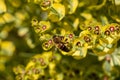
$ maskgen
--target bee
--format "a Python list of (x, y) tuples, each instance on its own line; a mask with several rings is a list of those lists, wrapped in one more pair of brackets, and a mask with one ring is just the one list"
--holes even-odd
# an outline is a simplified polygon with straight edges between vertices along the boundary
[(65, 42), (63, 42), (64, 37), (62, 36), (58, 36), (54, 35), (53, 37), (53, 41), (57, 47), (58, 48), (63, 51), (68, 52), (70, 51), (68, 47), (67, 47)]

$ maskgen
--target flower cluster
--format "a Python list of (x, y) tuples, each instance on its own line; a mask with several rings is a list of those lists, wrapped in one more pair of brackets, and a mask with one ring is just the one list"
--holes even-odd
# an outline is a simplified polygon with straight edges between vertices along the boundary
[[(43, 43), (42, 46), (44, 50), (49, 50), (53, 48), (51, 47), (56, 47), (60, 52), (66, 55), (70, 55), (74, 57), (83, 58), (86, 56), (87, 52), (88, 49), (94, 51), (92, 52), (98, 56), (102, 56), (107, 54), (111, 54), (115, 49), (117, 45), (117, 42), (120, 38), (120, 25), (116, 23), (107, 24), (107, 25), (94, 24), (90, 24), (85, 26), (80, 26), (85, 28), (83, 30), (81, 27), (81, 31), (80, 31), (78, 36), (75, 35), (74, 31), (72, 31), (68, 32), (68, 31), (64, 29), (61, 31), (56, 29), (59, 27), (55, 27), (48, 21), (40, 21), (33, 19), (32, 22), (32, 24), (36, 33), (40, 35), (40, 40), (44, 42)], [(61, 33), (56, 33), (59, 32)]]
[(120, 26), (120, 18), (119, 14), (120, 10), (119, 5), (120, 7), (120, 0), (0, 0), (0, 79), (7, 80), (15, 80), (13, 79), (20, 80), (116, 80), (120, 78), (119, 66), (120, 66)]
[[(55, 76), (56, 73), (55, 68), (57, 64), (61, 59), (61, 56), (58, 54), (54, 54), (50, 51), (48, 52), (44, 52), (41, 54), (36, 55), (33, 57), (31, 59), (27, 65), (26, 67), (20, 66), (16, 66), (18, 67), (13, 68), (13, 70), (17, 76), (16, 77), (17, 80), (22, 80), (20, 79), (25, 80), (32, 79), (36, 80), (41, 79), (49, 79), (49, 78), (54, 76), (57, 80), (58, 79), (57, 76)], [(46, 72), (47, 67), (49, 69), (49, 73)]]
[[(60, 52), (64, 54), (70, 55), (76, 57), (83, 58), (86, 56), (87, 52), (88, 49), (92, 50), (94, 54), (98, 55), (99, 56), (107, 54), (111, 54), (114, 50), (115, 49), (120, 36), (120, 25), (116, 23), (111, 23), (111, 24), (106, 21), (105, 24), (98, 23), (98, 22), (94, 20), (90, 14), (80, 14), (83, 16), (87, 19), (88, 19), (88, 22), (86, 19), (85, 25), (80, 25), (84, 23), (80, 23), (80, 18), (76, 17), (73, 14), (75, 14), (76, 10), (79, 6), (78, 5), (79, 1), (77, 0), (72, 0), (68, 1), (68, 0), (63, 1), (59, 0), (60, 1), (52, 0), (41, 0), (37, 2), (35, 1), (33, 2), (37, 4), (39, 3), (41, 8), (46, 14), (47, 15), (43, 15), (41, 20), (39, 21), (35, 18), (33, 18), (32, 23), (32, 25), (35, 31), (39, 36), (41, 41), (43, 41), (43, 42), (42, 46), (44, 50), (50, 50), (54, 46), (59, 49)], [(75, 22), (69, 22), (69, 20), (73, 20)], [(74, 17), (75, 18), (70, 17), (73, 15)], [(58, 41), (57, 43), (55, 40), (55, 39)], [(76, 5), (73, 7), (71, 6)], [(89, 18), (86, 17), (89, 16)], [(75, 33), (78, 32), (78, 34)], [(64, 6), (67, 5), (66, 7)], [(92, 18), (93, 20), (90, 19)], [(78, 15), (77, 13), (76, 15)], [(70, 14), (71, 16), (69, 16)], [(90, 21), (92, 22), (89, 22)], [(87, 25), (86, 23), (87, 22)], [(54, 37), (55, 36), (57, 37)]]

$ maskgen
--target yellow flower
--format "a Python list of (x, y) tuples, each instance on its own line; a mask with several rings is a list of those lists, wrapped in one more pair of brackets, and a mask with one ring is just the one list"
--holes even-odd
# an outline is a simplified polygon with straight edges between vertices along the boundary
[(84, 42), (85, 41), (81, 38), (83, 37), (78, 37), (76, 38), (75, 38), (73, 42), (73, 46), (72, 50), (74, 51), (72, 54), (72, 56), (76, 59), (81, 59), (86, 57), (88, 46), (88, 44)]
[(42, 33), (46, 31), (51, 29), (51, 25), (49, 21), (40, 21), (38, 24), (40, 28), (41, 32)]
[(43, 11), (44, 10), (45, 10), (49, 9), (52, 5), (53, 4), (53, 0), (42, 0), (40, 3), (40, 5)]

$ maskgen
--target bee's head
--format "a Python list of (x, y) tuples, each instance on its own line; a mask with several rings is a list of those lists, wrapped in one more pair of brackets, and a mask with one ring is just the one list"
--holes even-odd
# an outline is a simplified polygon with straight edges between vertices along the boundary
[(63, 39), (65, 37), (61, 36), (58, 36), (54, 35), (53, 37), (53, 41), (56, 43), (60, 43)]

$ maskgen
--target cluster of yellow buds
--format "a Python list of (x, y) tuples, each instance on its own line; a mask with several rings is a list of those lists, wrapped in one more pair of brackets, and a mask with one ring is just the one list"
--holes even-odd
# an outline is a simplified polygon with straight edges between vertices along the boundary
[[(78, 6), (78, 0), (63, 0), (65, 1), (59, 0), (34, 0), (33, 2), (35, 3), (39, 5), (40, 5), (41, 10), (45, 12), (47, 15), (43, 14), (42, 17), (44, 19), (48, 18), (50, 21), (55, 22), (61, 21), (65, 16), (67, 14), (73, 14), (77, 8)], [(31, 0), (28, 0), (28, 2), (32, 2)]]
[[(116, 23), (114, 23), (103, 25), (98, 24), (94, 25), (81, 26), (81, 31), (77, 30), (79, 31), (79, 35), (77, 37), (74, 33), (74, 31), (67, 31), (67, 30), (56, 27), (55, 27), (48, 21), (40, 21), (33, 19), (32, 22), (32, 24), (36, 33), (39, 34), (40, 38), (43, 42), (42, 46), (44, 50), (49, 50), (53, 48), (54, 47), (56, 47), (62, 54), (66, 55), (70, 55), (76, 58), (80, 59), (86, 57), (86, 56), (88, 49), (93, 51), (94, 54), (98, 56), (102, 56), (107, 54), (111, 54), (115, 49), (117, 45), (117, 41), (119, 40), (120, 36), (120, 25)], [(57, 30), (57, 28), (59, 29), (61, 30)], [(83, 26), (84, 28), (84, 29), (82, 28)]]
[[(17, 76), (16, 77), (17, 80), (22, 80), (20, 79), (25, 80), (32, 79), (36, 80), (41, 79), (49, 79), (49, 76), (53, 76), (57, 78), (56, 79), (58, 80), (57, 77), (58, 76), (55, 76), (56, 73), (55, 68), (57, 64), (57, 61), (58, 63), (61, 59), (61, 56), (58, 54), (53, 54), (52, 51), (48, 51), (50, 52), (43, 52), (42, 54), (38, 54), (31, 58), (31, 59), (28, 63), (26, 67), (20, 66), (20, 65), (16, 67), (13, 68), (13, 70)], [(49, 73), (46, 73), (46, 69), (48, 68), (49, 69)]]
[[(43, 41), (43, 42), (42, 46), (44, 50), (49, 50), (53, 48), (54, 47), (58, 48), (60, 52), (66, 55), (70, 55), (76, 58), (83, 58), (86, 56), (88, 49), (92, 50), (95, 55), (101, 56), (107, 54), (111, 54), (114, 50), (116, 48), (117, 42), (119, 39), (120, 35), (119, 28), (120, 30), (120, 25), (116, 23), (106, 24), (107, 25), (102, 25), (102, 23), (98, 24), (96, 21), (96, 24), (92, 24), (82, 25), (81, 26), (80, 19), (74, 16), (76, 10), (80, 5), (78, 0), (72, 0), (68, 1), (68, 0), (63, 1), (59, 0), (58, 1), (54, 0), (34, 0), (34, 3), (39, 4), (41, 8), (45, 13), (46, 11), (46, 15), (42, 15), (42, 18), (39, 22), (37, 19), (33, 18), (32, 22), (32, 26), (33, 26), (35, 31), (39, 36), (41, 41)], [(92, 18), (93, 19), (89, 14), (81, 14), (83, 16), (88, 20)], [(67, 19), (74, 20), (74, 22), (71, 22)], [(76, 35), (76, 32), (80, 33), (78, 34), (80, 35)], [(89, 18), (85, 17), (88, 15)], [(28, 0), (28, 2), (32, 2), (29, 0)], [(80, 24), (80, 27), (77, 26)], [(75, 17), (71, 17), (72, 15)], [(74, 8), (73, 6), (74, 4)], [(68, 16), (66, 16), (67, 14)], [(70, 14), (71, 16), (69, 16)], [(66, 5), (68, 6), (65, 6)]]

